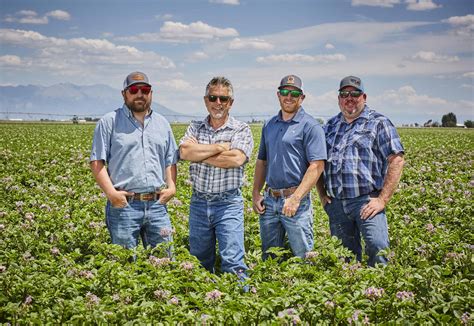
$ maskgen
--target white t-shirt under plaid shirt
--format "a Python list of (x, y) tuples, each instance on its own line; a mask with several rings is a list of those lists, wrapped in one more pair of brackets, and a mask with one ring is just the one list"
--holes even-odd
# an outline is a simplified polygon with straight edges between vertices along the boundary
[[(224, 125), (215, 130), (209, 125), (209, 116), (202, 121), (192, 121), (180, 142), (180, 146), (189, 137), (193, 137), (197, 140), (199, 144), (215, 144), (229, 142), (231, 149), (240, 149), (246, 156), (248, 161), (251, 155), (254, 146), (251, 130), (247, 124), (230, 117)], [(209, 193), (220, 193), (236, 189), (242, 186), (244, 174), (244, 165), (236, 168), (219, 168), (206, 163), (198, 162), (191, 162), (190, 167), (190, 178), (194, 189), (200, 192)]]

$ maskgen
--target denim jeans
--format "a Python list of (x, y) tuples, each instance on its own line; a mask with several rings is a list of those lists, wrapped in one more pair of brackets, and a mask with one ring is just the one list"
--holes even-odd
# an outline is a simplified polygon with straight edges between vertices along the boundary
[(265, 212), (260, 215), (260, 232), (262, 244), (262, 259), (267, 259), (269, 254), (266, 251), (272, 247), (284, 247), (284, 238), (286, 233), (293, 255), (303, 258), (307, 252), (312, 250), (314, 244), (313, 235), (313, 213), (310, 195), (308, 194), (301, 200), (300, 205), (296, 213), (293, 217), (288, 217), (282, 214), (283, 207), (285, 198), (281, 197), (273, 197), (266, 191), (264, 197)]
[(341, 240), (343, 245), (349, 249), (355, 254), (358, 261), (362, 260), (361, 233), (365, 243), (365, 251), (369, 258), (368, 265), (373, 267), (376, 263), (387, 264), (387, 258), (376, 254), (381, 250), (389, 247), (389, 243), (387, 221), (385, 211), (380, 212), (372, 218), (363, 220), (360, 216), (360, 212), (363, 206), (368, 203), (370, 199), (369, 194), (355, 198), (349, 199), (340, 199), (332, 198), (332, 202), (325, 205), (324, 208), (329, 217), (331, 235), (335, 236)]
[(168, 242), (172, 240), (170, 218), (168, 214), (166, 206), (161, 204), (157, 201), (141, 201), (131, 199), (125, 208), (114, 208), (108, 200), (106, 207), (106, 222), (113, 244), (117, 244), (129, 249), (138, 246), (139, 238), (141, 237), (144, 248), (149, 246), (154, 247), (159, 243), (164, 242)]
[(240, 275), (248, 269), (244, 261), (245, 250), (244, 245), (244, 217), (243, 213), (244, 209), (243, 200), (240, 190), (238, 189), (218, 194), (210, 194), (193, 191), (190, 206), (189, 228), (190, 246), (190, 253), (198, 258), (204, 268), (213, 273), (216, 259), (216, 239), (218, 244), (219, 252), (221, 259), (221, 271)]

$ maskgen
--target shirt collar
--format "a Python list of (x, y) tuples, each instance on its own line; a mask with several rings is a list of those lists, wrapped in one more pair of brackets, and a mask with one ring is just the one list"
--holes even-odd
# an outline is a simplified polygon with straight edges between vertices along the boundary
[(298, 123), (299, 122), (300, 122), (303, 117), (305, 113), (305, 112), (302, 106), (300, 106), (298, 110), (294, 116), (289, 120), (285, 121), (282, 117), (282, 110), (279, 111), (277, 117), (277, 121), (287, 122), (291, 122), (293, 121)]
[[(227, 128), (231, 129), (235, 129), (237, 128), (236, 119), (235, 119), (231, 116), (229, 116), (226, 122), (222, 126), (215, 130), (215, 131)], [(204, 127), (210, 130), (214, 130), (214, 128), (210, 125), (209, 120), (210, 120), (210, 116), (209, 114), (206, 118), (201, 121), (200, 127)]]

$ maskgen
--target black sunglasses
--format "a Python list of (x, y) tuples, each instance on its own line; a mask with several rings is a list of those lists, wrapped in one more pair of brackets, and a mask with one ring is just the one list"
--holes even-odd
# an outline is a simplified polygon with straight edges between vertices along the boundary
[(229, 96), (224, 96), (208, 95), (207, 97), (210, 102), (216, 102), (218, 98), (219, 99), (221, 103), (226, 103), (232, 98)]
[(355, 90), (351, 91), (339, 91), (339, 96), (342, 98), (346, 98), (350, 95), (352, 98), (356, 98), (360, 97), (363, 93), (362, 91), (358, 90)]

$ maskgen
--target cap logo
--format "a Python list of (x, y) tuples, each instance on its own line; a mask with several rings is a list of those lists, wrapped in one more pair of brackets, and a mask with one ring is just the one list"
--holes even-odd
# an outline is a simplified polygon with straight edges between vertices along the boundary
[(131, 79), (135, 81), (144, 80), (144, 76), (140, 74), (136, 74), (132, 76), (131, 75)]
[(287, 80), (287, 83), (290, 84), (294, 84), (295, 82), (294, 76), (289, 76)]
[(351, 80), (350, 78), (351, 82), (357, 85), (360, 85), (360, 80), (355, 79), (351, 78)]

